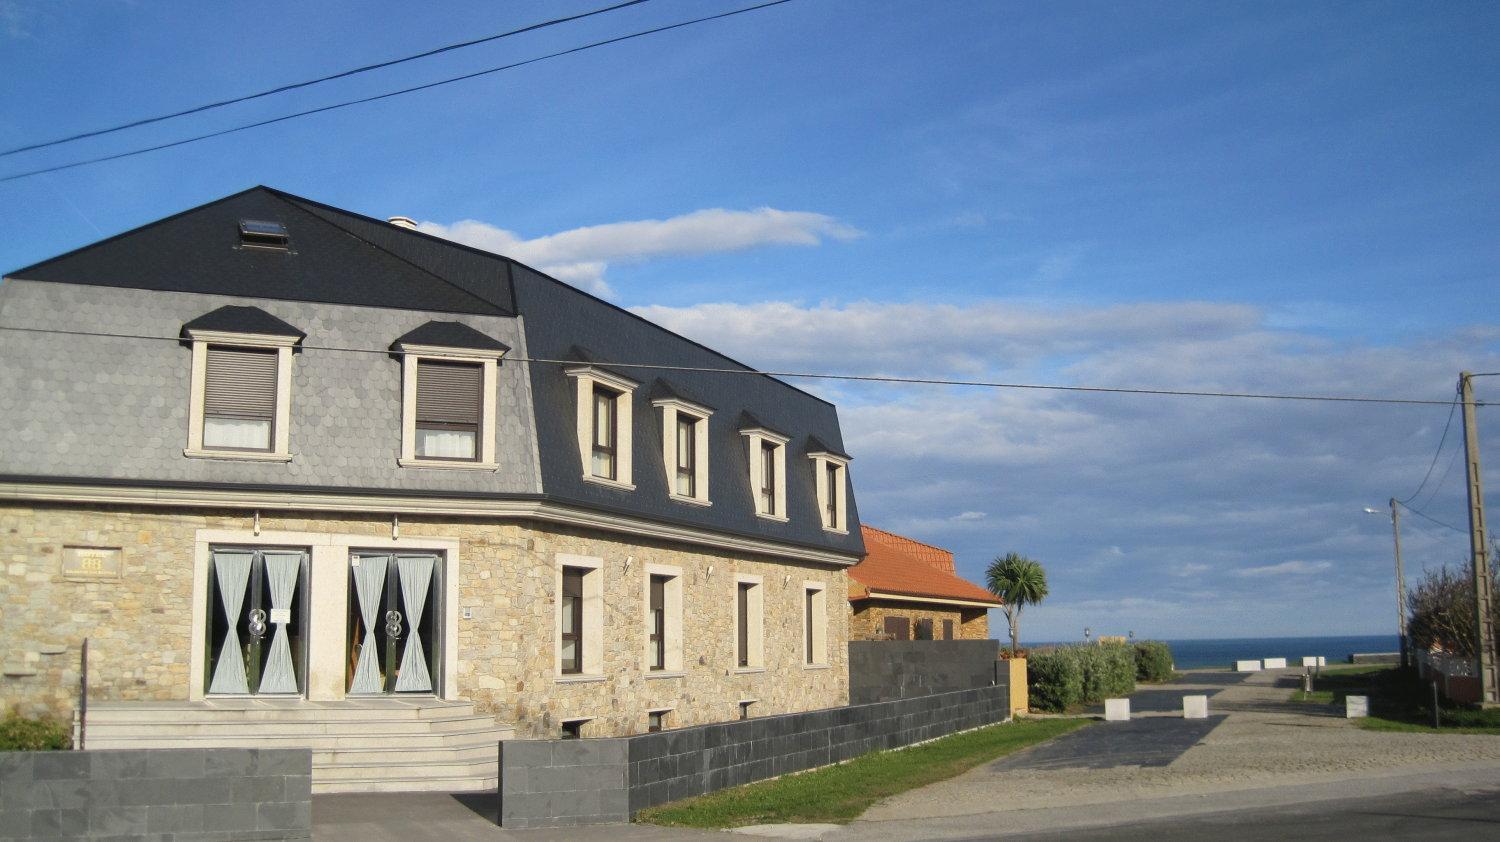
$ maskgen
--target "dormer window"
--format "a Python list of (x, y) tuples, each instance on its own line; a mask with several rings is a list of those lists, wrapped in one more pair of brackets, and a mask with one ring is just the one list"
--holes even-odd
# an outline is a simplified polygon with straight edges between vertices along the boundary
[(182, 335), (191, 342), (192, 352), (188, 442), (183, 454), (190, 457), (289, 461), (292, 349), (304, 338), (296, 328), (256, 307), (225, 306), (183, 325)]
[(807, 442), (808, 455), (812, 462), (821, 523), (823, 530), (840, 533), (847, 532), (847, 467), (851, 457), (831, 448), (815, 437), (810, 436)]
[(709, 451), (708, 434), (708, 420), (713, 410), (705, 405), (686, 398), (674, 387), (662, 380), (657, 380), (651, 391), (652, 403), (660, 412), (663, 462), (666, 470), (665, 478), (670, 498), (680, 502), (710, 506), (708, 483)]
[(750, 485), (757, 515), (769, 519), (781, 521), (787, 521), (785, 461), (788, 437), (764, 426), (748, 413), (743, 413), (741, 417), (741, 434), (747, 441)]
[(399, 465), (403, 467), (495, 470), (497, 466), (495, 437), (498, 367), (508, 346), (460, 322), (427, 322), (396, 340), (390, 349), (400, 355), (402, 384), (402, 421)]
[(565, 373), (575, 381), (578, 447), (583, 480), (629, 490), (633, 489), (631, 433), (633, 426), (632, 397), (638, 383), (590, 364), (565, 368)]
[(277, 221), (246, 219), (242, 219), (239, 224), (240, 242), (242, 246), (287, 250), (289, 246), (289, 235), (285, 225)]

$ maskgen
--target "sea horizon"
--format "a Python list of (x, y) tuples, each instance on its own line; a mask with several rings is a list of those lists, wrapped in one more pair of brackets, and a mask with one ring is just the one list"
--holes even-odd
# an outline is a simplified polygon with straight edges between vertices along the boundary
[[(1179, 670), (1212, 667), (1231, 667), (1234, 661), (1273, 658), (1286, 658), (1289, 665), (1300, 665), (1302, 656), (1323, 656), (1328, 664), (1345, 663), (1351, 654), (1395, 652), (1399, 650), (1399, 638), (1396, 634), (1372, 635), (1275, 636), (1216, 638), (1180, 638), (1136, 637), (1135, 641), (1160, 640), (1168, 645), (1172, 652), (1175, 665)], [(1022, 649), (1075, 644), (1084, 640), (1023, 643)], [(1002, 646), (1008, 642), (1001, 637)]]

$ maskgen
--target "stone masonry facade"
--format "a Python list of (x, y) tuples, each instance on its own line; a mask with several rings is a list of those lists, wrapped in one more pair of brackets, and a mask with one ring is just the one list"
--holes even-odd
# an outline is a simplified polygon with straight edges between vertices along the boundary
[[(755, 699), (756, 716), (840, 706), (848, 702), (847, 576), (843, 568), (529, 521), (413, 516), (400, 519), (401, 537), (459, 540), (458, 604), (448, 609), (472, 614), (458, 620), (457, 694), (514, 726), (518, 736), (556, 736), (563, 720), (591, 716), (585, 736), (618, 736), (645, 732), (648, 710), (670, 708), (668, 728), (737, 719), (740, 700)], [(77, 702), (79, 646), (89, 637), (91, 701), (187, 700), (191, 659), (203, 657), (203, 641), (192, 641), (193, 575), (196, 534), (199, 529), (250, 530), (253, 514), (243, 511), (96, 506), (0, 504), (0, 625), (5, 635), (5, 707), (30, 715), (69, 717)], [(602, 677), (593, 681), (557, 682), (554, 623), (556, 557), (562, 553), (602, 558), (604, 608)], [(682, 572), (682, 670), (667, 677), (649, 677), (644, 664), (644, 580), (647, 564), (679, 567)], [(735, 671), (734, 575), (760, 575), (764, 581), (764, 671)], [(331, 532), (390, 537), (391, 519), (381, 516), (262, 512), (260, 526), (267, 532)], [(802, 654), (802, 585), (813, 580), (826, 587), (827, 665), (804, 666)], [(60, 575), (64, 546), (120, 548), (121, 578), (107, 581), (70, 581)], [(972, 621), (963, 622), (964, 637), (974, 636)], [(981, 611), (977, 636), (985, 636)]]
[(967, 640), (981, 640), (989, 638), (988, 611), (984, 609), (888, 600), (863, 600), (851, 604), (850, 640), (885, 640), (884, 622), (887, 617), (907, 618), (913, 633), (918, 619), (932, 619), (935, 638), (942, 638), (944, 620), (953, 621), (954, 639)]

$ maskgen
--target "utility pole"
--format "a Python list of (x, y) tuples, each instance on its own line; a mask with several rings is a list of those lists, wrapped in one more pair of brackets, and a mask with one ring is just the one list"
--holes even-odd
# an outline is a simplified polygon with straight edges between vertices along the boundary
[(1394, 539), (1395, 557), (1396, 586), (1398, 609), (1398, 624), (1400, 664), (1403, 669), (1410, 667), (1410, 662), (1406, 615), (1406, 602), (1399, 522), (1399, 502), (1393, 497), (1389, 500)]
[(1463, 410), (1473, 584), (1475, 597), (1478, 667), (1482, 707), (1500, 706), (1500, 677), (1496, 671), (1495, 632), (1492, 621), (1492, 584), (1490, 579), (1484, 515), (1477, 427), (1471, 373), (1466, 371), (1460, 373), (1459, 388)]

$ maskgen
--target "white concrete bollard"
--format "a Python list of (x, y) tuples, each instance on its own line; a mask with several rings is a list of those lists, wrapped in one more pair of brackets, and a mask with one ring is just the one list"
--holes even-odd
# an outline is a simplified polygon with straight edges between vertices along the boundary
[(1253, 672), (1261, 670), (1261, 661), (1257, 660), (1241, 660), (1236, 662), (1235, 668), (1237, 672)]
[(1287, 667), (1287, 662), (1285, 658), (1269, 658), (1262, 661), (1263, 669), (1283, 669)]
[(1324, 656), (1305, 656), (1301, 659), (1303, 667), (1322, 667), (1326, 666), (1326, 660)]
[(1105, 700), (1105, 721), (1130, 721), (1130, 700), (1127, 698), (1113, 698)]
[(1359, 696), (1351, 695), (1346, 697), (1346, 718), (1363, 718), (1368, 716), (1368, 696)]
[(1208, 719), (1208, 704), (1206, 695), (1191, 695), (1183, 697), (1183, 719)]

